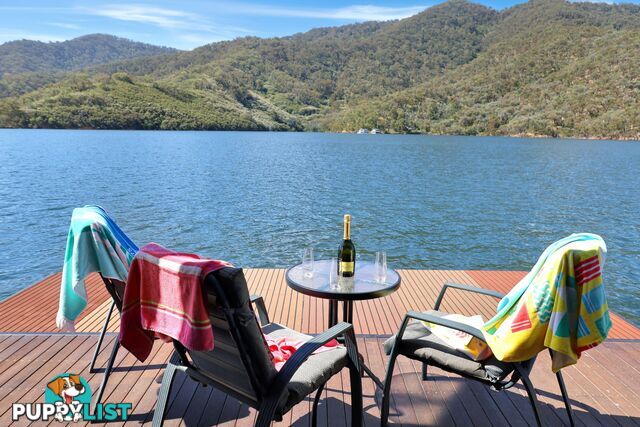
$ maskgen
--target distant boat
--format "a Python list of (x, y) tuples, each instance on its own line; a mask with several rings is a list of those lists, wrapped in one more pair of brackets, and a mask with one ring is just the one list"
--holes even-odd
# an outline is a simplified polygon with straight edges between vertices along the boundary
[(357, 131), (357, 134), (367, 134), (369, 133), (367, 129), (362, 128)]
[(382, 130), (376, 129), (375, 128), (370, 131), (370, 134), (381, 134), (384, 132), (380, 131)]

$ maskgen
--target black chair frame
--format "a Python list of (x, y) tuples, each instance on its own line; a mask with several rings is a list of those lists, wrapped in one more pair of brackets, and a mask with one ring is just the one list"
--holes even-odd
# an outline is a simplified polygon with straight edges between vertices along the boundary
[[(99, 336), (90, 365), (90, 373), (96, 373), (95, 363), (101, 348), (114, 308), (121, 312), (123, 303), (125, 283), (115, 279), (106, 278), (100, 275), (108, 292), (112, 298), (112, 302), (106, 316), (103, 327)], [(114, 363), (120, 348), (120, 342), (116, 336), (110, 356), (107, 362), (99, 388), (93, 400), (92, 404), (91, 413), (93, 413), (97, 404), (101, 402), (108, 380), (113, 368)]]
[[(461, 331), (486, 342), (481, 331), (465, 324), (425, 313), (410, 311), (406, 315), (400, 326), (390, 355), (383, 389), (381, 415), (381, 425), (385, 427), (388, 423), (391, 385), (396, 359), (400, 354), (399, 352), (403, 335), (407, 326), (411, 320), (424, 321)], [(536, 392), (529, 375), (536, 359), (535, 357), (526, 361), (513, 363), (513, 373), (508, 381), (492, 382), (484, 381), (453, 371), (452, 372), (467, 378), (484, 383), (496, 391), (509, 389), (519, 381), (521, 381), (526, 391), (538, 426), (542, 426), (539, 404)], [(434, 310), (439, 310), (441, 304), (447, 290), (451, 288), (462, 291), (475, 293), (502, 299), (505, 295), (492, 290), (456, 283), (444, 283), (434, 305)], [(575, 420), (568, 394), (561, 372), (557, 371), (556, 376), (571, 427), (575, 426)], [(423, 362), (422, 369), (422, 379), (426, 382), (428, 364)]]
[[(257, 402), (235, 392), (205, 375), (189, 360), (188, 352), (178, 341), (173, 340), (174, 352), (164, 372), (152, 423), (154, 427), (162, 426), (166, 415), (167, 405), (175, 375), (180, 371), (201, 384), (215, 387), (253, 408), (259, 410), (254, 426), (265, 427), (270, 425), (272, 421), (282, 421), (282, 414), (278, 413), (281, 397), (293, 375), (315, 351), (333, 339), (344, 336), (344, 344), (347, 350), (349, 362), (348, 366), (351, 386), (352, 426), (361, 426), (363, 417), (362, 400), (362, 391), (360, 371), (360, 363), (353, 326), (345, 322), (341, 322), (303, 344), (283, 366), (268, 388), (268, 393), (260, 397)], [(251, 301), (258, 313), (259, 324), (263, 327), (271, 323), (263, 298), (259, 296), (253, 295)], [(250, 370), (250, 363), (245, 359), (246, 353), (242, 341), (235, 332), (235, 327), (233, 317), (226, 315), (227, 320), (231, 326), (230, 330), (239, 349), (243, 364)], [(317, 410), (320, 397), (324, 389), (325, 383), (316, 390), (312, 408), (311, 423), (313, 427), (317, 427)], [(252, 382), (256, 379), (250, 375)]]

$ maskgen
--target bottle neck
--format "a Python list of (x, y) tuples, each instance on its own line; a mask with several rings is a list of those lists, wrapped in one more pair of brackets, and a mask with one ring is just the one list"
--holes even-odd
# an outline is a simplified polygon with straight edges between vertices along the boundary
[(350, 233), (351, 225), (350, 221), (345, 221), (344, 224), (343, 230), (344, 240), (350, 240)]

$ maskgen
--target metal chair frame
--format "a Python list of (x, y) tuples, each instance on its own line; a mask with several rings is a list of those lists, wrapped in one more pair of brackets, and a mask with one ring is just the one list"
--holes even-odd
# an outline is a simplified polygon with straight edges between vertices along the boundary
[[(106, 278), (100, 275), (108, 292), (112, 298), (112, 302), (105, 318), (104, 324), (98, 339), (90, 365), (90, 373), (96, 373), (95, 365), (96, 360), (100, 351), (114, 308), (117, 308), (118, 312), (122, 311), (125, 283), (115, 279)], [(92, 403), (91, 413), (94, 413), (96, 405), (101, 402), (107, 383), (120, 347), (120, 341), (116, 338), (109, 358), (107, 362), (99, 388)]]
[[(381, 413), (381, 427), (388, 424), (391, 384), (396, 360), (400, 353), (401, 341), (406, 328), (412, 319), (429, 322), (464, 332), (486, 343), (482, 331), (465, 324), (425, 313), (410, 311), (405, 316), (398, 331), (388, 362), (387, 371), (384, 383)], [(519, 381), (521, 381), (526, 391), (538, 426), (542, 426), (539, 404), (536, 392), (529, 375), (536, 358), (535, 357), (526, 361), (513, 363), (513, 373), (508, 381), (503, 381), (495, 383), (468, 376), (458, 372), (452, 371), (461, 376), (483, 383), (496, 391), (509, 389)], [(438, 310), (446, 292), (450, 288), (484, 295), (502, 299), (505, 295), (492, 290), (454, 283), (444, 283), (434, 305), (434, 310)], [(557, 371), (556, 376), (571, 427), (575, 426), (575, 420), (568, 394), (561, 372)], [(426, 382), (428, 364), (423, 361), (422, 372), (422, 379)]]
[[(162, 426), (166, 415), (167, 406), (175, 376), (178, 372), (182, 372), (201, 384), (215, 387), (253, 408), (259, 411), (254, 425), (260, 427), (268, 427), (272, 421), (282, 421), (282, 414), (278, 412), (281, 398), (288, 384), (298, 369), (303, 368), (305, 362), (314, 352), (332, 339), (343, 336), (349, 359), (348, 367), (350, 376), (352, 426), (361, 426), (363, 418), (362, 393), (360, 369), (360, 363), (353, 326), (345, 322), (341, 322), (303, 344), (284, 365), (270, 385), (266, 394), (259, 396), (257, 402), (237, 393), (212, 379), (191, 363), (188, 356), (188, 352), (178, 341), (174, 340), (174, 352), (164, 372), (152, 423), (154, 427)], [(254, 295), (251, 300), (257, 310), (259, 322), (262, 327), (271, 324), (263, 297)], [(234, 319), (225, 312), (233, 336), (241, 355), (241, 361), (250, 373), (248, 362), (244, 358), (246, 351), (241, 341), (234, 332)], [(315, 393), (312, 409), (311, 422), (312, 427), (317, 427), (317, 408), (325, 384), (321, 384)]]

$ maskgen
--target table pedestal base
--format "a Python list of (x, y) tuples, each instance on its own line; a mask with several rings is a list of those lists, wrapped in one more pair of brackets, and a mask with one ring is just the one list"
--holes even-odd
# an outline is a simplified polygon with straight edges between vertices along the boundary
[[(328, 328), (335, 326), (338, 322), (339, 304), (339, 300), (329, 300)], [(383, 382), (368, 368), (364, 362), (362, 355), (359, 355), (360, 359), (360, 366), (362, 371), (361, 373), (364, 378), (365, 374), (372, 379), (379, 388), (383, 388)], [(353, 301), (342, 301), (343, 307), (342, 321), (353, 324)], [(340, 337), (338, 339), (339, 342), (344, 342), (344, 338)]]

